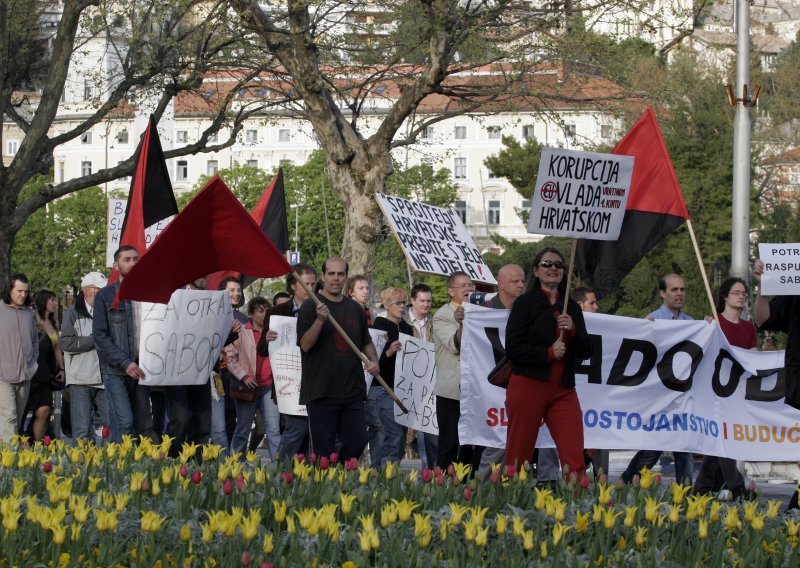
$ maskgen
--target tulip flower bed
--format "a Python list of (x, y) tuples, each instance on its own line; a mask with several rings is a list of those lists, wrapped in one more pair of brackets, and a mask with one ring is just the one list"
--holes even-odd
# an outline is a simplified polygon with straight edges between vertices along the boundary
[(361, 467), (355, 462), (337, 463), (336, 457), (295, 460), (284, 468), (264, 465), (254, 453), (244, 461), (220, 458), (218, 446), (185, 447), (179, 460), (166, 458), (169, 441), (157, 446), (145, 439), (137, 446), (128, 438), (121, 444), (66, 446), (58, 440), (30, 447), (17, 443), (0, 446), (1, 565), (98, 566), (417, 566), (470, 565), (661, 566), (665, 565), (798, 566), (798, 519), (779, 516), (779, 502), (720, 503), (709, 497), (687, 495), (688, 487), (665, 484), (646, 470), (633, 487), (573, 478), (551, 489), (532, 489), (526, 468), (507, 478), (498, 468), (486, 482), (468, 479), (468, 468), (457, 465), (448, 472), (424, 470), (403, 473), (391, 463), (383, 472)]

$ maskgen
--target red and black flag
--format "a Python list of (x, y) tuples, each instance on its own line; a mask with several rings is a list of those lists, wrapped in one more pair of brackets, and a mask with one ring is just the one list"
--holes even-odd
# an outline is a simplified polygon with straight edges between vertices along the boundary
[(673, 166), (654, 113), (649, 107), (611, 153), (634, 156), (635, 161), (627, 207), (618, 241), (578, 240), (575, 259), (575, 269), (587, 286), (594, 290), (599, 299), (616, 289), (624, 278), (650, 249), (687, 219), (689, 215)]
[(201, 191), (175, 218), (158, 237), (147, 252), (125, 277), (119, 289), (120, 299), (167, 303), (175, 290), (193, 280), (215, 272), (229, 270), (250, 275), (256, 278), (278, 277), (292, 272), (292, 267), (247, 211), (219, 177), (215, 175)]
[[(289, 241), (284, 182), (282, 170), (280, 168), (253, 209), (251, 215), (254, 221), (261, 227), (263, 232), (276, 246), (278, 250), (284, 253), (289, 249)], [(206, 288), (214, 291), (225, 277), (233, 277), (240, 278), (242, 288), (252, 283), (256, 278), (250, 275), (232, 271), (212, 273), (207, 277)]]
[[(142, 256), (145, 252), (146, 246), (145, 229), (164, 219), (177, 214), (178, 209), (158, 133), (152, 115), (136, 152), (135, 167), (127, 202), (127, 206), (120, 237), (120, 246), (127, 245), (134, 246)], [(115, 269), (109, 279), (113, 282), (119, 277)]]

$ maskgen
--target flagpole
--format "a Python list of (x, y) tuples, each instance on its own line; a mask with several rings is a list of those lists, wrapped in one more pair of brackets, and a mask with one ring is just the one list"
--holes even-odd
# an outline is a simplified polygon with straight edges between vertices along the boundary
[(719, 319), (708, 279), (697, 240), (696, 237), (691, 219), (687, 219), (686, 221), (689, 232), (700, 270), (711, 307), (711, 312), (718, 325), (719, 323)]
[[(364, 364), (372, 363), (363, 352), (358, 348), (336, 320), (329, 312), (328, 320), (347, 343)], [(405, 415), (410, 412), (399, 399), (393, 391), (379, 374), (372, 375), (386, 391), (400, 408)], [(304, 289), (317, 306), (323, 303), (314, 292), (307, 286), (298, 273), (295, 271), (292, 273), (294, 278)]]
[[(563, 314), (568, 314), (568, 303), (571, 293), (570, 289), (572, 282), (573, 267), (575, 259), (577, 244), (577, 239), (573, 239), (569, 263), (567, 270), (567, 280), (565, 289), (564, 308)], [(559, 336), (559, 340), (564, 341), (565, 331), (562, 329)]]

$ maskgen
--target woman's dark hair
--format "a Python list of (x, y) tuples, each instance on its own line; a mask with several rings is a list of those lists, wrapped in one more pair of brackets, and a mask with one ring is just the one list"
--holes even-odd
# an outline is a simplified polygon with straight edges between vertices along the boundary
[(218, 286), (218, 290), (222, 291), (227, 289), (227, 283), (234, 282), (242, 288), (241, 292), (241, 296), (238, 303), (234, 308), (238, 308), (244, 305), (244, 291), (241, 285), (241, 280), (237, 277), (230, 276), (221, 280)]
[[(14, 287), (15, 283), (18, 281), (24, 284), (28, 284), (30, 286), (29, 281), (26, 275), (22, 273), (15, 273), (11, 275), (9, 284), (8, 289), (3, 299), (7, 305), (11, 305), (11, 291)], [(27, 307), (31, 306), (32, 302), (32, 296), (31, 298), (30, 288), (29, 288), (25, 301), (23, 305)]]
[(48, 320), (57, 331), (59, 329), (55, 314), (49, 314), (46, 319), (46, 312), (47, 303), (52, 299), (57, 299), (56, 294), (49, 290), (43, 289), (36, 292), (34, 299), (35, 309), (41, 320)]
[(743, 279), (736, 277), (731, 277), (722, 282), (719, 289), (717, 303), (716, 307), (717, 313), (722, 313), (725, 308), (725, 300), (728, 296), (733, 286), (737, 283), (743, 284), (745, 291), (745, 298), (749, 293), (749, 288), (747, 284)]
[[(554, 253), (560, 258), (562, 263), (564, 263), (564, 258), (562, 254), (558, 249), (551, 247), (545, 247), (537, 253), (532, 262), (528, 275), (525, 291), (537, 290), (541, 288), (541, 284), (538, 277), (535, 275), (534, 270), (540, 263), (543, 256), (547, 253)], [(566, 279), (562, 275), (562, 279), (558, 287), (558, 291), (563, 299), (566, 292)], [(565, 267), (564, 273), (569, 268), (570, 267)]]

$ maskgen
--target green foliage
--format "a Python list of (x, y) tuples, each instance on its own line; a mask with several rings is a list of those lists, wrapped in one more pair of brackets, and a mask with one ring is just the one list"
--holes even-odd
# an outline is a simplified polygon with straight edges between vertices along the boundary
[[(225, 183), (242, 203), (246, 209), (251, 210), (256, 204), (274, 175), (259, 169), (236, 162), (229, 168), (221, 169), (217, 172)], [(183, 209), (188, 202), (207, 184), (212, 176), (202, 175), (198, 179), (191, 191), (178, 195), (179, 209)]]
[[(59, 293), (67, 289), (77, 294), (80, 279), (85, 273), (94, 270), (106, 273), (105, 262), (107, 201), (100, 187), (91, 187), (50, 203), (47, 208), (39, 209), (30, 216), (17, 235), (12, 252), (12, 271), (24, 272), (30, 278), (32, 290), (46, 288)], [(51, 182), (50, 177), (40, 175), (33, 178), (23, 190), (20, 199), (24, 199), (32, 193), (38, 191)]]
[(484, 163), (493, 174), (506, 178), (521, 195), (527, 199), (531, 198), (536, 182), (542, 145), (532, 138), (528, 139), (522, 144), (512, 136), (503, 136), (501, 141), (504, 147), (497, 155), (490, 156), (484, 160)]

